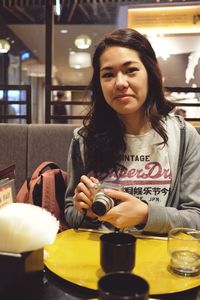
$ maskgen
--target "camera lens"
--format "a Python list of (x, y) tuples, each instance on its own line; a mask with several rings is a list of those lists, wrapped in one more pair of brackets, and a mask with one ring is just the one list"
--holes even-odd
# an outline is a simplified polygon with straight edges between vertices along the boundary
[(103, 215), (113, 207), (114, 207), (114, 200), (103, 193), (101, 192), (100, 192), (96, 194), (95, 200), (92, 205), (92, 210), (96, 215), (101, 216)]

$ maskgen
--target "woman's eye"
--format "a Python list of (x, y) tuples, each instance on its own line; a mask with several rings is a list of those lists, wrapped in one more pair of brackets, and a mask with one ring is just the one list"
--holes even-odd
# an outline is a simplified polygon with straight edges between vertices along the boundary
[(110, 78), (114, 75), (111, 73), (106, 73), (102, 75), (102, 78)]
[(127, 73), (134, 73), (138, 71), (138, 68), (133, 67), (130, 67), (127, 69)]

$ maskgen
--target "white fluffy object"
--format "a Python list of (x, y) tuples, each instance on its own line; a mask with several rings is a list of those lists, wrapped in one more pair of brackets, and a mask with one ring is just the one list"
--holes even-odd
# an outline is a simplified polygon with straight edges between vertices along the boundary
[(4, 206), (0, 208), (0, 251), (5, 252), (20, 253), (40, 249), (46, 245), (50, 244), (54, 241), (59, 228), (59, 223), (55, 217), (51, 213), (44, 209), (40, 207), (29, 204), (19, 203), (12, 203)]

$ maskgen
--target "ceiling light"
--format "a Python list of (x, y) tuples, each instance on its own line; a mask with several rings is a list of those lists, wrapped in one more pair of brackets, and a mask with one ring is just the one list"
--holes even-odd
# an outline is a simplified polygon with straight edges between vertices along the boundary
[(9, 42), (5, 39), (0, 39), (0, 53), (6, 53), (10, 50), (10, 46)]
[(68, 33), (68, 30), (66, 29), (62, 29), (61, 28), (60, 33), (64, 34)]
[(91, 65), (91, 57), (90, 53), (82, 52), (77, 52), (71, 51), (69, 54), (69, 66), (72, 68), (78, 69), (90, 67)]
[(80, 49), (88, 49), (91, 45), (92, 41), (90, 37), (86, 35), (79, 35), (75, 40), (74, 42), (76, 47)]
[(56, 0), (55, 12), (57, 16), (60, 16), (61, 12), (60, 0)]

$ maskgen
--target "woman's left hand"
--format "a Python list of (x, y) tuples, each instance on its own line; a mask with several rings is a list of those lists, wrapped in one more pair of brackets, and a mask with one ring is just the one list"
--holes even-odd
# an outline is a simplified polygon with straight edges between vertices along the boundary
[(148, 216), (148, 205), (144, 202), (133, 196), (125, 192), (109, 189), (104, 189), (105, 194), (120, 201), (120, 203), (118, 204), (110, 210), (104, 215), (100, 217), (99, 218), (100, 221), (105, 221), (111, 223), (114, 227), (119, 228), (132, 227), (141, 224), (146, 224)]

